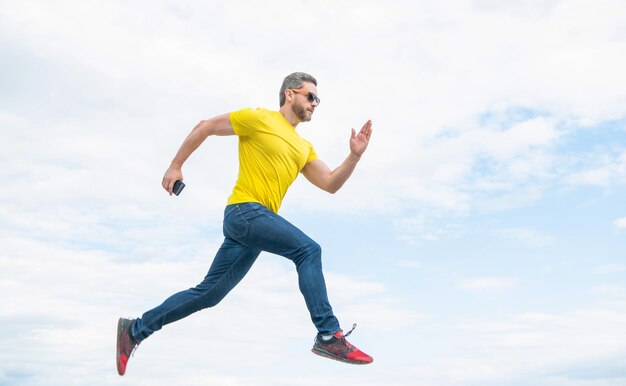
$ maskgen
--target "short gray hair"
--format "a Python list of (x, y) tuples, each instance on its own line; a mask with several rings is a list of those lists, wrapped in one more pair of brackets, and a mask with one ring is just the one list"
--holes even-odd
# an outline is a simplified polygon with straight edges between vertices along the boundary
[(312, 83), (317, 87), (317, 82), (315, 78), (307, 73), (299, 72), (295, 72), (284, 78), (280, 91), (279, 97), (280, 107), (284, 105), (286, 97), (285, 96), (285, 90), (290, 89), (294, 89), (301, 88), (304, 82), (308, 82)]

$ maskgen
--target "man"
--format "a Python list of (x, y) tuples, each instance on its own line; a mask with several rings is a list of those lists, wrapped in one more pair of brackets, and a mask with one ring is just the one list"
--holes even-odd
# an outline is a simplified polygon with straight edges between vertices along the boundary
[(166, 324), (179, 320), (195, 312), (218, 304), (245, 275), (261, 252), (266, 251), (283, 256), (293, 261), (297, 268), (299, 287), (318, 333), (312, 350), (315, 354), (353, 364), (370, 364), (374, 359), (349, 343), (342, 331), (329, 303), (322, 270), (320, 246), (296, 227), (277, 214), (285, 193), (300, 171), (313, 185), (331, 193), (338, 191), (350, 176), (368, 145), (372, 130), (370, 121), (366, 122), (358, 134), (352, 129), (350, 140), (350, 154), (340, 166), (331, 171), (318, 157), (311, 144), (299, 136), (295, 130), (298, 123), (310, 121), (314, 110), (319, 104), (315, 78), (307, 74), (298, 72), (286, 76), (280, 90), (280, 111), (248, 108), (201, 121), (185, 139), (163, 177), (162, 186), (171, 196), (175, 181), (183, 180), (182, 167), (187, 158), (210, 136), (238, 135), (239, 139), (239, 175), (225, 210), (223, 225), (224, 240), (204, 280), (194, 288), (177, 293), (165, 300), (163, 304), (143, 314), (141, 318), (133, 320), (120, 318), (118, 322), (117, 341), (117, 368), (120, 375), (124, 375), (129, 357), (138, 344)]

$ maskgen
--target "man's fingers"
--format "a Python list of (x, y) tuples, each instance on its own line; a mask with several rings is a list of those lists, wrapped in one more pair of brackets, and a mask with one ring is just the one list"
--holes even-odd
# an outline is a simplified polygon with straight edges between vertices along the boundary
[(372, 124), (371, 120), (368, 120), (366, 124), (366, 125), (364, 133), (367, 139), (368, 138), (369, 140), (372, 130), (371, 128)]
[(163, 184), (163, 188), (171, 194), (169, 186), (170, 184), (168, 179), (164, 179)]
[(178, 168), (170, 166), (163, 176), (162, 187), (168, 192), (170, 196), (173, 194), (174, 185), (177, 180), (182, 180), (183, 178), (182, 171)]
[(371, 120), (368, 120), (363, 126), (360, 132), (361, 133), (365, 135), (368, 139), (371, 132)]
[(164, 178), (162, 182), (162, 187), (168, 192), (170, 196), (172, 195), (173, 187), (173, 183), (170, 179)]

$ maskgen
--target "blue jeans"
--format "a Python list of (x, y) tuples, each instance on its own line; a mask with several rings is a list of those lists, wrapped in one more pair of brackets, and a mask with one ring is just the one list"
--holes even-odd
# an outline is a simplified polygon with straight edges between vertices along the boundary
[(145, 313), (132, 326), (132, 335), (139, 343), (166, 324), (174, 322), (202, 309), (215, 306), (239, 283), (249, 270), (262, 250), (286, 257), (296, 264), (300, 290), (303, 295), (312, 320), (318, 331), (323, 334), (332, 334), (340, 330), (339, 322), (333, 313), (328, 300), (325, 282), (322, 271), (321, 254), (320, 246), (296, 227), (258, 202), (227, 205), (224, 214), (223, 231), (225, 239), (217, 253), (204, 280), (194, 288), (179, 292), (166, 299), (161, 305)]

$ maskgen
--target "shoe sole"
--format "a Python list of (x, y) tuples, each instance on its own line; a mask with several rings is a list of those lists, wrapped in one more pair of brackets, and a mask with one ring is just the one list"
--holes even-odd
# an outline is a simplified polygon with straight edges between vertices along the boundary
[(116, 351), (116, 360), (117, 370), (119, 375), (123, 375), (125, 374), (121, 371), (120, 364), (121, 366), (120, 359), (120, 345), (122, 326), (122, 318), (119, 318), (118, 321), (117, 330)]
[(119, 375), (122, 376), (125, 374), (125, 367), (124, 370), (123, 372), (121, 368), (120, 351), (120, 346), (122, 339), (123, 325), (124, 321), (123, 318), (119, 318), (118, 321), (117, 330), (116, 351), (116, 362), (117, 370)]
[(339, 357), (329, 352), (322, 350), (314, 348), (310, 350), (312, 351), (311, 352), (319, 356), (330, 359), (338, 361), (344, 363), (356, 365), (366, 365), (371, 363), (373, 362), (368, 362), (356, 361), (341, 357)]

